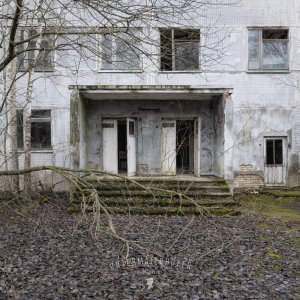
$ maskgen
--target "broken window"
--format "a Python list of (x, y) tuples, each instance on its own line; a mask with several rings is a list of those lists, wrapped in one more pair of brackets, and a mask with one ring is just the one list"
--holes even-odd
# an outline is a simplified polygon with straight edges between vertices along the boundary
[(282, 165), (283, 163), (283, 146), (282, 139), (270, 139), (266, 140), (266, 164), (269, 165)]
[(248, 54), (248, 70), (288, 70), (288, 29), (250, 29), (249, 32), (248, 41), (249, 45)]
[(35, 71), (54, 71), (53, 54), (53, 41), (50, 35), (43, 35), (39, 37), (36, 30), (32, 29), (28, 30), (22, 29), (19, 36), (19, 40), (22, 41), (29, 40), (25, 42), (18, 45), (18, 51), (23, 52), (18, 55), (17, 68), (21, 71), (26, 70), (29, 68), (34, 68)]
[(140, 37), (141, 31), (137, 28), (128, 30), (127, 32), (119, 32), (119, 33), (103, 35), (101, 38), (101, 70), (141, 70), (140, 44)]
[(165, 71), (186, 70), (199, 70), (199, 53), (200, 31), (193, 29), (160, 29), (161, 49), (161, 70)]

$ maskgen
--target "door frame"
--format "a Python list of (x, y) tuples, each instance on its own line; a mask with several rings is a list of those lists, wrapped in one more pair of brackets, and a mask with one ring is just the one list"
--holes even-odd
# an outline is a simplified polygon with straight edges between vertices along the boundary
[[(193, 175), (199, 177), (197, 176), (201, 176), (201, 163), (200, 165), (201, 159), (201, 117), (185, 117), (179, 118), (173, 117), (175, 118), (161, 118), (161, 139), (162, 143), (161, 148), (161, 174), (164, 175), (176, 175), (177, 173), (177, 168), (176, 161), (177, 151), (176, 147), (177, 139), (177, 122), (184, 121), (194, 121), (194, 141), (193, 145), (194, 149), (193, 153), (194, 157), (193, 156), (194, 170)], [(175, 155), (174, 162), (172, 168), (173, 172), (163, 172), (163, 165), (162, 167), (164, 154), (163, 147), (163, 123), (171, 123), (175, 122)], [(175, 167), (175, 171), (173, 170)]]
[(135, 137), (135, 167), (137, 171), (137, 162), (138, 158), (137, 154), (138, 140), (138, 133), (137, 131), (138, 127), (137, 120), (136, 118), (128, 117), (115, 118), (113, 117), (101, 117), (101, 136), (101, 147), (102, 151), (100, 151), (100, 155), (102, 156), (102, 167), (103, 171), (107, 171), (105, 169), (105, 158), (104, 147), (105, 149), (104, 142), (104, 131), (103, 124), (107, 122), (113, 122), (116, 128), (115, 127), (116, 135), (116, 164), (114, 167), (114, 171), (110, 173), (119, 174), (118, 155), (118, 124), (119, 121), (125, 121), (126, 125), (127, 143), (126, 147), (127, 151), (127, 175), (134, 176), (136, 175), (136, 171), (134, 175), (130, 175), (128, 172), (128, 166), (129, 168), (128, 159), (128, 143), (129, 129), (128, 127), (129, 121), (134, 121), (135, 131), (134, 133)]
[[(287, 142), (288, 137), (280, 135), (281, 136), (275, 136), (269, 135), (271, 136), (264, 136), (264, 184), (267, 186), (285, 186), (287, 183), (287, 177), (288, 157), (288, 140)], [(281, 140), (282, 142), (282, 165), (281, 163), (283, 175), (282, 176), (282, 183), (268, 183), (267, 180), (267, 167), (268, 167), (266, 159), (267, 157), (267, 141), (270, 140)], [(270, 168), (272, 167), (269, 164)], [(275, 163), (274, 166), (276, 166)], [(277, 165), (280, 166), (280, 164)]]

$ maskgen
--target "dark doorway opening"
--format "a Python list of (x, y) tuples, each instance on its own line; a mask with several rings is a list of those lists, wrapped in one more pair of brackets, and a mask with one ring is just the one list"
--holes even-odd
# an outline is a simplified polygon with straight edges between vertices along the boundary
[(176, 161), (177, 171), (176, 169), (177, 174), (194, 174), (194, 120), (181, 120), (176, 122)]
[(118, 172), (121, 173), (126, 173), (127, 171), (127, 136), (126, 125), (126, 121), (118, 121)]

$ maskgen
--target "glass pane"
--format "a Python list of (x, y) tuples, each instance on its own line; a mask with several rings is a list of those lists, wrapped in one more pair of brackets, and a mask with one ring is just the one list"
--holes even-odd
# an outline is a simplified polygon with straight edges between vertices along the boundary
[(42, 40), (40, 45), (40, 49), (41, 49), (38, 53), (36, 60), (36, 69), (47, 70), (52, 70), (53, 68), (53, 62), (52, 58), (53, 52), (49, 49), (51, 49), (51, 45), (49, 41), (45, 40)]
[(113, 69), (112, 64), (112, 56), (113, 52), (112, 41), (112, 37), (111, 35), (107, 35), (102, 37), (102, 41), (101, 46), (102, 50), (101, 61), (102, 59), (102, 64), (101, 68), (107, 70), (111, 70)]
[(175, 46), (175, 66), (176, 70), (198, 70), (199, 68), (199, 43), (197, 42), (186, 42), (184, 43), (176, 43)]
[(267, 140), (266, 143), (266, 161), (267, 165), (273, 165), (274, 163), (274, 151), (273, 144), (274, 146), (273, 140)]
[(32, 110), (31, 115), (32, 118), (47, 118), (51, 117), (51, 110)]
[(263, 39), (287, 39), (288, 37), (288, 30), (284, 29), (265, 29), (267, 30), (263, 30)]
[(31, 147), (34, 149), (47, 149), (51, 148), (51, 123), (49, 122), (32, 122), (31, 125)]
[(161, 47), (160, 51), (161, 61), (161, 70), (165, 70), (168, 71), (172, 70), (172, 47), (171, 30), (163, 30), (162, 29), (160, 38), (161, 40)]
[(287, 56), (288, 51), (287, 42), (283, 42), (277, 41), (268, 42), (264, 41), (263, 46), (263, 69), (268, 70), (284, 70), (288, 69), (288, 65)]
[(283, 162), (283, 155), (282, 140), (275, 140), (275, 164), (282, 164)]
[(200, 39), (200, 31), (198, 30), (180, 29), (174, 29), (174, 40), (177, 41), (199, 41)]
[(122, 70), (136, 70), (140, 68), (140, 61), (138, 53), (137, 54), (138, 49), (135, 48), (134, 44), (121, 40), (117, 40), (116, 43), (116, 52), (115, 57), (116, 55), (115, 64), (115, 69)]
[(24, 140), (23, 123), (23, 110), (17, 110), (17, 144), (19, 149), (23, 149), (24, 147)]
[(56, 62), (57, 65), (62, 67), (74, 69), (95, 69), (96, 67), (97, 44), (96, 35), (70, 34), (66, 35), (62, 35), (58, 37), (57, 41)]
[(259, 43), (260, 31), (249, 30), (248, 43), (249, 50), (248, 48), (249, 53), (248, 56), (249, 56), (248, 67), (249, 70), (256, 70), (260, 69), (260, 50)]

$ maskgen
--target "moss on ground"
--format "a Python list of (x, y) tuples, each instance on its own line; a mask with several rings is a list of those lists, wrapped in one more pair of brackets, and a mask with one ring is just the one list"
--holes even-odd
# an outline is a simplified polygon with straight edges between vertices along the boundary
[(279, 218), (285, 221), (290, 222), (295, 222), (300, 223), (300, 198), (296, 197), (281, 197), (279, 198), (273, 195), (269, 194), (241, 194), (234, 198), (239, 201), (242, 207), (242, 212), (247, 213), (254, 213), (252, 212), (260, 213), (265, 216), (275, 218)]

